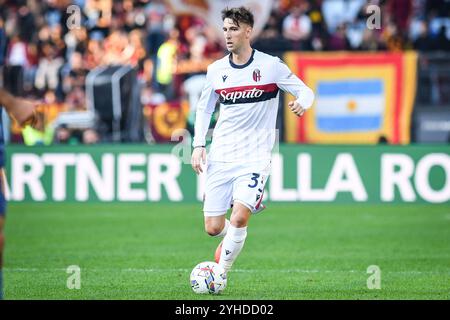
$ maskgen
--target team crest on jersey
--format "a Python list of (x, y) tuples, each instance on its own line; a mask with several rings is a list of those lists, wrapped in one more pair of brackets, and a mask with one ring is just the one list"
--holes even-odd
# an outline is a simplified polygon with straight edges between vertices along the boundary
[(255, 69), (253, 72), (253, 80), (256, 82), (260, 81), (261, 77), (260, 71), (259, 69)]

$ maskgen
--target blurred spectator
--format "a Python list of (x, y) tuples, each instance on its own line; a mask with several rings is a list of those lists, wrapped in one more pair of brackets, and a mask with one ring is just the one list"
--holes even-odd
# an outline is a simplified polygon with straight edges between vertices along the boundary
[[(185, 31), (185, 42), (180, 41), (177, 48), (177, 62), (175, 71), (178, 75), (182, 74), (186, 78), (196, 74), (204, 74), (208, 65), (213, 61), (207, 56), (207, 49), (208, 41), (201, 29), (200, 26), (192, 26)], [(213, 54), (212, 52), (208, 54)]]
[(192, 61), (202, 61), (205, 57), (204, 55), (207, 42), (206, 37), (202, 33), (199, 26), (194, 26), (187, 29), (185, 33), (187, 48), (185, 49), (187, 52), (187, 57)]
[(29, 45), (21, 37), (16, 35), (12, 38), (7, 50), (6, 61), (7, 65), (4, 71), (4, 78), (8, 80), (5, 84), (8, 89), (15, 94), (19, 95), (23, 95), (24, 86), (29, 85), (29, 82), (32, 81), (33, 75), (33, 62), (32, 55), (29, 55)]
[(435, 50), (446, 51), (450, 51), (450, 40), (448, 36), (448, 31), (446, 26), (442, 25), (440, 28), (439, 32), (436, 37), (434, 43), (433, 49)]
[(79, 28), (75, 28), (71, 30), (64, 36), (64, 40), (66, 48), (66, 53), (65, 58), (66, 62), (71, 60), (71, 56), (75, 51), (79, 52), (83, 55), (85, 55), (87, 51), (88, 41), (88, 36), (86, 28), (81, 27)]
[(321, 0), (312, 0), (308, 14), (310, 18), (312, 26), (311, 39), (311, 46), (313, 50), (317, 51), (321, 51), (325, 49), (326, 45), (326, 40), (328, 36), (328, 33), (326, 25), (321, 9)]
[(188, 124), (193, 127), (195, 121), (196, 109), (198, 101), (200, 98), (202, 90), (206, 82), (206, 74), (199, 74), (189, 78), (184, 82), (183, 87), (184, 91), (187, 95), (189, 103)]
[(438, 35), (441, 31), (442, 27), (445, 27), (447, 30), (446, 34), (446, 38), (450, 40), (450, 17), (431, 16), (429, 24), (430, 30), (430, 35), (434, 37)]
[(175, 93), (173, 83), (173, 74), (176, 68), (177, 58), (177, 54), (179, 43), (178, 36), (179, 38), (179, 31), (176, 29), (172, 29), (169, 34), (169, 37), (160, 47), (157, 54), (156, 79), (160, 87), (162, 92), (166, 97), (169, 100), (173, 98)]
[(83, 131), (83, 133), (82, 138), (83, 144), (95, 144), (99, 142), (99, 137), (97, 133), (94, 129), (90, 128)]
[(144, 29), (146, 22), (146, 17), (144, 5), (137, 1), (124, 1), (124, 7), (125, 11), (124, 20), (124, 28), (127, 32), (131, 31), (135, 29)]
[(313, 0), (311, 1), (310, 2), (310, 7), (308, 11), (308, 15), (311, 21), (313, 33), (319, 34), (323, 34), (325, 32), (326, 24), (321, 9), (321, 0)]
[(74, 52), (71, 57), (69, 70), (67, 74), (63, 77), (63, 89), (66, 95), (66, 99), (65, 100), (68, 105), (68, 110), (70, 111), (75, 110), (79, 111), (86, 110), (85, 99), (85, 82), (88, 71), (83, 64), (83, 58), (81, 52)]
[(113, 32), (104, 40), (104, 55), (102, 60), (102, 64), (109, 65), (128, 64), (132, 55), (132, 48), (129, 46), (127, 34), (123, 31), (118, 30)]
[(380, 30), (372, 29), (367, 28), (367, 22), (373, 12), (368, 10), (370, 5), (378, 3), (375, 1), (369, 1), (364, 5), (362, 6), (353, 21), (349, 22), (346, 27), (346, 35), (349, 41), (350, 49), (357, 50), (367, 50), (372, 51), (376, 50), (380, 47), (377, 43)]
[(34, 94), (34, 88), (35, 78), (37, 70), (39, 59), (39, 53), (37, 44), (33, 43), (29, 43), (27, 47), (27, 65), (24, 66), (24, 81), (23, 86), (25, 94)]
[(92, 70), (101, 65), (103, 58), (104, 53), (103, 44), (103, 35), (100, 33), (93, 33), (90, 38), (88, 42), (86, 54), (85, 55), (86, 67), (88, 70)]
[(154, 70), (154, 65), (152, 60), (150, 59), (145, 59), (143, 62), (142, 67), (139, 74), (138, 75), (138, 79), (143, 83), (148, 86), (152, 86), (154, 82), (153, 80)]
[(304, 5), (293, 7), (289, 15), (284, 18), (282, 28), (283, 36), (290, 41), (291, 45), (291, 49), (297, 50), (302, 49), (309, 49), (309, 45), (308, 39), (309, 39), (312, 27), (310, 18), (305, 13), (307, 8), (306, 3), (302, 4)]
[(50, 28), (50, 35), (49, 39), (54, 45), (57, 51), (58, 55), (63, 57), (65, 53), (66, 48), (66, 44), (63, 40), (62, 28), (61, 25), (56, 25)]
[(87, 23), (89, 29), (94, 29), (103, 31), (107, 32), (107, 30), (111, 24), (112, 14), (112, 0), (86, 0), (84, 8), (84, 12), (88, 20)]
[(202, 28), (203, 33), (207, 40), (204, 53), (205, 57), (214, 60), (218, 59), (224, 56), (224, 50), (218, 41), (215, 34), (214, 27), (206, 25)]
[(7, 65), (4, 70), (4, 74), (5, 84), (6, 88), (11, 92), (17, 95), (23, 95), (24, 79), (24, 69), (30, 65), (28, 58), (27, 51), (28, 46), (26, 42), (19, 36), (15, 34), (11, 40), (8, 46), (6, 60)]
[(170, 15), (166, 6), (163, 1), (157, 0), (156, 1), (152, 1), (145, 7), (145, 11), (147, 18), (147, 51), (150, 57), (154, 59), (155, 63), (158, 49), (165, 41), (166, 33), (168, 32), (166, 24), (164, 22), (165, 17)]
[(414, 49), (422, 51), (427, 51), (432, 50), (433, 46), (433, 42), (428, 33), (428, 26), (426, 22), (424, 21), (420, 21), (420, 23), (418, 26), (418, 35), (416, 39), (413, 44)]
[(423, 25), (425, 24), (428, 34), (428, 28), (426, 18), (425, 10), (425, 6), (426, 0), (413, 0), (412, 3), (411, 17), (409, 25), (408, 36), (410, 38), (411, 42), (415, 42), (416, 40), (423, 31)]
[(383, 28), (380, 36), (380, 40), (382, 45), (386, 50), (393, 51), (399, 51), (405, 48), (405, 43), (404, 38), (400, 30), (392, 17), (388, 12), (383, 17)]
[(426, 14), (429, 16), (436, 17), (449, 18), (450, 10), (450, 2), (447, 0), (427, 0), (425, 6), (426, 10)]
[(6, 55), (7, 38), (6, 31), (5, 33), (4, 26), (4, 21), (0, 15), (0, 68), (2, 67), (5, 62), (6, 58), (5, 53)]
[(25, 4), (20, 6), (17, 12), (17, 26), (16, 24), (17, 29), (15, 30), (19, 30), (19, 34), (22, 39), (27, 42), (31, 42), (32, 41), (35, 28), (35, 19), (33, 15), (27, 6)]
[(365, 29), (363, 33), (361, 42), (359, 48), (360, 50), (365, 51), (375, 51), (380, 49), (380, 42), (379, 42), (377, 33), (375, 30)]
[(391, 15), (393, 23), (395, 24), (398, 30), (398, 37), (402, 37), (407, 34), (410, 21), (412, 13), (413, 5), (413, 0), (394, 0), (396, 1), (391, 1), (387, 3), (387, 12)]
[(64, 63), (64, 61), (62, 57), (58, 55), (58, 49), (56, 45), (51, 41), (47, 41), (42, 44), (41, 51), (38, 68), (37, 67), (35, 82), (35, 87), (40, 90), (50, 89), (55, 90), (59, 83), (59, 71)]
[(333, 34), (339, 25), (341, 25), (344, 23), (352, 23), (355, 19), (360, 11), (360, 10), (365, 4), (367, 0), (323, 0), (322, 5), (322, 11), (329, 33)]
[(70, 130), (67, 127), (67, 125), (62, 125), (58, 127), (57, 127), (55, 131), (55, 135), (54, 140), (55, 143), (64, 144), (73, 144), (69, 142), (72, 137)]
[(137, 66), (138, 64), (142, 69), (144, 60), (146, 57), (146, 51), (144, 41), (143, 32), (139, 29), (133, 29), (129, 34), (129, 38), (128, 47), (131, 53), (131, 55), (129, 59), (129, 63), (133, 66)]
[(328, 47), (329, 50), (333, 50), (337, 51), (342, 50), (346, 50), (350, 49), (350, 45), (348, 39), (346, 35), (346, 24), (342, 24), (337, 27), (337, 28), (335, 33), (333, 33), (329, 40)]
[(273, 52), (282, 51), (286, 49), (290, 45), (289, 40), (285, 39), (282, 35), (282, 18), (277, 10), (273, 10), (270, 15), (269, 19), (254, 44), (255, 48), (262, 51), (267, 52)]
[(140, 98), (141, 99), (141, 103), (143, 106), (148, 105), (158, 105), (167, 101), (163, 94), (156, 91), (151, 87), (149, 86), (145, 86), (142, 91)]
[(272, 12), (265, 26), (260, 34), (258, 38), (260, 40), (271, 40), (276, 39), (281, 36), (280, 31), (278, 18), (275, 14), (275, 12)]

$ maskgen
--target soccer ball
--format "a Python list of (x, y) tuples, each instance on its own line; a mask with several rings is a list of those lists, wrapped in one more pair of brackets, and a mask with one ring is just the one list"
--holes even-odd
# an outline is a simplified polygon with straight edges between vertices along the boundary
[(195, 293), (202, 294), (218, 294), (222, 292), (226, 287), (227, 281), (226, 275), (224, 270), (221, 266), (214, 262), (205, 261), (198, 264), (194, 267), (191, 273), (190, 278), (191, 287)]

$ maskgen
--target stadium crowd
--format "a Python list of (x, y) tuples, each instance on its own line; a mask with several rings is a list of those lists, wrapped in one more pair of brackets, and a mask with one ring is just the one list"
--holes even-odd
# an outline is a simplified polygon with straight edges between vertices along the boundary
[[(89, 71), (103, 65), (120, 64), (130, 64), (138, 70), (138, 78), (142, 88), (140, 97), (142, 105), (158, 104), (188, 96), (189, 91), (198, 89), (195, 76), (203, 75), (209, 63), (224, 55), (225, 51), (214, 31), (201, 17), (186, 14), (176, 15), (164, 0), (48, 0), (44, 1), (30, 0), (9, 1), (0, 0), (0, 60), (1, 76), (4, 86), (17, 95), (41, 98), (47, 104), (66, 111), (81, 111), (86, 109), (85, 79)], [(421, 51), (450, 50), (450, 1), (440, 0), (274, 0), (270, 18), (254, 43), (254, 48), (271, 53), (277, 53), (289, 50), (318, 51), (351, 50), (372, 51), (390, 51), (414, 49)], [(55, 128), (50, 125), (42, 130), (41, 139), (34, 133), (10, 139), (19, 142), (22, 138), (26, 144), (75, 143), (95, 143), (103, 139), (94, 128), (80, 131), (61, 126)], [(366, 23), (370, 15), (366, 9), (374, 3), (382, 9), (380, 28), (370, 29)], [(81, 16), (80, 25), (73, 29), (68, 22), (73, 17), (67, 8), (75, 4), (80, 10)], [(188, 121), (194, 121), (191, 113)]]

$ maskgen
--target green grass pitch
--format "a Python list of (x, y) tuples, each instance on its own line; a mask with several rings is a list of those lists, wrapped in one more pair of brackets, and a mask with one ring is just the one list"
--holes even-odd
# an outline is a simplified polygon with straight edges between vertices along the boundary
[[(200, 204), (9, 204), (6, 225), (6, 244), (4, 274), (5, 299), (287, 299), (450, 299), (450, 207), (446, 205), (406, 205), (268, 204), (268, 209), (260, 215), (252, 217), (245, 246), (229, 275), (228, 286), (221, 296), (197, 295), (192, 292), (189, 283), (190, 270), (199, 262), (212, 259), (219, 239), (209, 237), (203, 230), (203, 218)], [(81, 269), (81, 289), (67, 289), (67, 280), (70, 275), (66, 272), (69, 265), (78, 265)], [(377, 265), (381, 271), (381, 289), (368, 289), (367, 281), (371, 274), (366, 271), (370, 265)]]

